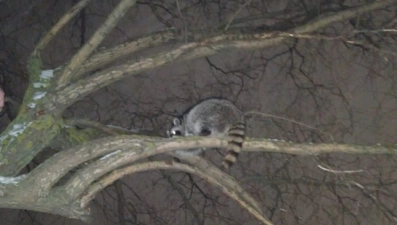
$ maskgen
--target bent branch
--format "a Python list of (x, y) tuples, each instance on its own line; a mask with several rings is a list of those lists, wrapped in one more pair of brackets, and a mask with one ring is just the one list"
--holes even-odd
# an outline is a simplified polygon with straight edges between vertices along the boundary
[[(115, 169), (143, 158), (158, 154), (170, 152), (177, 150), (201, 147), (208, 148), (221, 148), (227, 146), (227, 141), (222, 139), (197, 137), (178, 139), (168, 139), (149, 137), (133, 136), (125, 136), (109, 137), (96, 140), (68, 150), (62, 151), (46, 161), (30, 173), (31, 178), (35, 183), (34, 187), (39, 189), (42, 192), (46, 192), (62, 177), (73, 168), (84, 162), (117, 151), (121, 152), (114, 156), (103, 159), (91, 164), (78, 172), (68, 181), (66, 185), (69, 195), (74, 198), (80, 195), (85, 189), (90, 184), (105, 174)], [(394, 146), (364, 146), (341, 144), (300, 144), (288, 142), (280, 140), (256, 139), (250, 139), (245, 142), (243, 146), (244, 151), (256, 151), (284, 153), (298, 155), (316, 155), (326, 153), (333, 153), (340, 152), (352, 154), (397, 154), (397, 148)]]
[(180, 34), (174, 29), (167, 29), (167, 30), (155, 33), (149, 36), (141, 37), (136, 40), (125, 43), (117, 46), (113, 48), (104, 50), (97, 53), (93, 55), (89, 58), (87, 60), (81, 68), (75, 75), (77, 77), (92, 71), (104, 68), (113, 62), (118, 60), (123, 57), (130, 55), (138, 51), (152, 47), (162, 44), (169, 43), (172, 41), (183, 40)]
[[(243, 31), (223, 34), (211, 37), (204, 38), (199, 41), (184, 44), (174, 50), (169, 50), (138, 61), (130, 61), (125, 64), (108, 69), (94, 74), (87, 78), (66, 87), (53, 97), (53, 102), (60, 102), (66, 107), (90, 93), (127, 76), (135, 74), (167, 64), (178, 61), (190, 60), (196, 58), (217, 54), (221, 51), (232, 48), (250, 50), (259, 48), (264, 49), (278, 45), (291, 38), (299, 38), (299, 34), (303, 34), (315, 31), (326, 27), (334, 23), (350, 19), (362, 14), (394, 4), (397, 0), (377, 2), (355, 8), (342, 11), (330, 16), (317, 19), (299, 27), (292, 29), (286, 33), (278, 32), (244, 33)], [(49, 104), (49, 110), (58, 110), (51, 104)]]
[[(221, 171), (214, 166), (209, 164), (199, 157), (195, 156), (196, 157), (189, 157), (191, 162), (196, 162), (194, 166), (198, 166), (199, 167), (194, 167), (179, 163), (173, 162), (172, 164), (161, 162), (150, 162), (137, 164), (121, 169), (116, 170), (103, 178), (91, 186), (89, 188), (86, 193), (88, 193), (81, 198), (81, 207), (86, 207), (90, 201), (94, 198), (96, 194), (110, 184), (126, 175), (139, 172), (161, 169), (171, 169), (185, 172), (197, 175), (211, 184), (216, 186), (227, 195), (236, 201), (252, 215), (264, 224), (269, 225), (273, 224), (263, 216), (263, 213), (259, 205), (249, 194), (245, 192), (239, 184), (230, 176)], [(215, 174), (209, 173), (211, 170)]]
[[(0, 183), (1, 187), (0, 207), (19, 208), (51, 213), (81, 219), (86, 218), (88, 212), (83, 209), (96, 194), (106, 186), (128, 173), (158, 169), (177, 169), (198, 175), (221, 189), (225, 194), (234, 199), (254, 216), (265, 224), (269, 224), (263, 214), (259, 203), (244, 191), (233, 177), (221, 171), (215, 166), (200, 157), (178, 157), (192, 165), (191, 167), (176, 163), (160, 162), (134, 165), (125, 170), (120, 168), (137, 160), (157, 154), (172, 152), (176, 150), (195, 148), (223, 148), (227, 146), (227, 140), (205, 137), (165, 138), (145, 137), (133, 135), (124, 136), (108, 137), (100, 139), (60, 152), (47, 160), (31, 172), (25, 175), (14, 184)], [(340, 144), (299, 144), (280, 141), (261, 139), (248, 139), (243, 146), (244, 151), (251, 151), (276, 152), (293, 154), (310, 155), (325, 153), (340, 152), (358, 154), (397, 154), (397, 146), (363, 146)], [(77, 168), (82, 163), (90, 160), (97, 160), (76, 172), (65, 184), (53, 187), (55, 183), (72, 169)], [(30, 186), (29, 192), (23, 187)]]

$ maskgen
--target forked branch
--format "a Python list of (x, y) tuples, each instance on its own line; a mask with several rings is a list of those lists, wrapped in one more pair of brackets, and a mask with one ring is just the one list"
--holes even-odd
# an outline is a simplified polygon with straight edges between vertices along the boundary
[(113, 62), (132, 54), (138, 51), (146, 49), (163, 44), (167, 44), (173, 41), (180, 41), (184, 38), (174, 29), (168, 29), (155, 33), (150, 34), (152, 35), (142, 37), (114, 47), (110, 49), (106, 49), (98, 52), (94, 54), (89, 58), (86, 61), (82, 66), (77, 72), (75, 76), (77, 77), (92, 71), (104, 68)]
[[(140, 171), (159, 169), (177, 169), (197, 175), (220, 188), (226, 194), (238, 202), (254, 216), (265, 224), (269, 224), (261, 211), (261, 206), (241, 188), (236, 180), (199, 157), (178, 157), (192, 165), (191, 167), (182, 164), (161, 162), (134, 165), (125, 169), (119, 169), (137, 160), (161, 153), (170, 153), (176, 150), (196, 148), (226, 148), (227, 140), (206, 137), (164, 138), (145, 137), (133, 135), (120, 136), (103, 138), (60, 152), (44, 162), (30, 173), (17, 180), (17, 187), (13, 184), (3, 185), (2, 192), (4, 196), (0, 198), (0, 206), (5, 206), (11, 208), (21, 208), (63, 215), (75, 218), (80, 218), (88, 212), (68, 212), (68, 208), (73, 202), (73, 207), (80, 206), (86, 206), (96, 193), (125, 174)], [(397, 154), (396, 146), (360, 146), (340, 144), (298, 144), (280, 141), (271, 141), (264, 139), (250, 139), (245, 142), (243, 147), (244, 151), (260, 151), (310, 155), (324, 153), (341, 152), (359, 154)], [(54, 184), (73, 168), (89, 160), (97, 160), (81, 169), (63, 185), (53, 188)], [(24, 188), (27, 184), (30, 188), (28, 193)]]
[[(342, 11), (329, 16), (318, 18), (303, 25), (285, 32), (261, 32), (244, 34), (244, 32), (223, 33), (218, 35), (203, 38), (182, 45), (175, 49), (165, 51), (143, 59), (130, 61), (122, 65), (118, 66), (93, 74), (80, 82), (69, 85), (62, 90), (54, 97), (52, 102), (56, 102), (68, 106), (84, 96), (109, 84), (130, 75), (140, 73), (147, 70), (157, 68), (164, 65), (178, 61), (184, 61), (216, 54), (226, 49), (243, 49), (247, 50), (258, 49), (264, 49), (276, 46), (291, 38), (299, 38), (300, 35), (320, 30), (334, 23), (350, 19), (355, 17), (361, 14), (385, 7), (389, 5), (395, 4), (397, 0), (389, 0), (387, 1), (379, 1), (359, 7)], [(50, 104), (48, 110), (56, 110), (58, 109)]]
[[(173, 162), (174, 163), (156, 162), (150, 162), (137, 164), (121, 169), (116, 170), (101, 179), (97, 182), (90, 186), (86, 192), (87, 194), (81, 198), (81, 207), (85, 208), (94, 197), (99, 192), (109, 185), (126, 175), (139, 172), (161, 169), (171, 169), (185, 172), (197, 175), (208, 182), (218, 187), (227, 195), (236, 201), (252, 215), (264, 224), (267, 225), (273, 225), (267, 218), (265, 218), (259, 205), (248, 193), (244, 192), (240, 185), (232, 177), (221, 171), (214, 166), (209, 164), (199, 157), (189, 157), (191, 162), (196, 162), (194, 167), (185, 164)], [(210, 173), (215, 171), (217, 173)]]
[[(169, 139), (150, 137), (144, 137), (131, 135), (104, 138), (61, 152), (46, 161), (30, 173), (31, 179), (33, 179), (36, 187), (42, 192), (46, 192), (62, 177), (69, 171), (83, 162), (100, 157), (106, 154), (112, 153), (119, 151), (117, 155), (107, 158), (101, 160), (88, 166), (77, 173), (66, 183), (67, 191), (70, 196), (77, 197), (84, 191), (87, 186), (107, 173), (122, 166), (132, 163), (137, 160), (158, 154), (171, 152), (175, 150), (197, 148), (197, 147), (210, 148), (223, 148), (227, 146), (227, 141), (222, 139), (201, 137), (195, 137), (179, 139)], [(243, 146), (244, 151), (269, 152), (275, 152), (292, 154), (297, 155), (315, 155), (325, 153), (332, 153), (339, 152), (355, 154), (397, 154), (397, 148), (394, 146), (383, 146), (379, 145), (371, 146), (364, 146), (341, 144), (302, 144), (287, 142), (281, 140), (251, 139), (245, 142)]]

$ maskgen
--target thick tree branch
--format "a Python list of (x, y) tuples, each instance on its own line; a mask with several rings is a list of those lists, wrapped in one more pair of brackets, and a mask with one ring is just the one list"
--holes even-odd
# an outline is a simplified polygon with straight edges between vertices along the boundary
[[(116, 180), (127, 174), (152, 170), (180, 170), (199, 176), (234, 200), (264, 224), (272, 224), (264, 217), (263, 208), (265, 203), (257, 201), (244, 191), (236, 180), (213, 164), (199, 157), (178, 156), (185, 164), (170, 161), (142, 163), (143, 159), (158, 154), (174, 155), (175, 150), (194, 148), (223, 148), (228, 145), (226, 140), (212, 138), (196, 137), (165, 139), (140, 131), (135, 134), (149, 136), (127, 135), (130, 131), (85, 120), (62, 120), (62, 112), (73, 103), (96, 90), (126, 77), (168, 64), (217, 54), (230, 49), (255, 51), (302, 39), (337, 41), (353, 45), (363, 45), (368, 49), (396, 56), (395, 52), (385, 50), (393, 47), (393, 34), (377, 33), (368, 38), (366, 29), (371, 29), (375, 32), (381, 31), (387, 23), (392, 28), (393, 9), (397, 0), (384, 0), (366, 1), (359, 7), (350, 8), (343, 4), (302, 4), (298, 7), (286, 8), (271, 16), (248, 12), (245, 22), (261, 25), (257, 27), (246, 26), (242, 23), (236, 26), (235, 20), (242, 7), (221, 27), (197, 31), (191, 29), (175, 30), (171, 29), (146, 36), (114, 48), (93, 54), (95, 50), (123, 16), (137, 2), (133, 0), (122, 0), (92, 37), (63, 69), (58, 70), (60, 76), (42, 71), (40, 53), (69, 21), (88, 4), (89, 0), (81, 0), (59, 20), (37, 45), (30, 56), (28, 65), (29, 85), (18, 114), (0, 136), (0, 176), (17, 176), (28, 165), (30, 172), (18, 177), (0, 177), (0, 207), (32, 210), (86, 220), (90, 213), (87, 206), (97, 193)], [(397, 153), (397, 145), (362, 146), (331, 143), (327, 144), (311, 144), (294, 143), (281, 140), (247, 138), (242, 151), (273, 152), (300, 155), (316, 155), (326, 153), (345, 153), (358, 155), (382, 154), (393, 155)], [(363, 190), (359, 193), (373, 200), (380, 210), (389, 214), (388, 218), (391, 222), (395, 215), (391, 207), (382, 207), (383, 202), (373, 196), (392, 196), (393, 181), (388, 170), (372, 171), (371, 176), (379, 182), (371, 186), (347, 177), (351, 174), (365, 171), (365, 168), (344, 171), (331, 163), (327, 166), (318, 165), (312, 177), (296, 178), (303, 181), (318, 177), (323, 177), (325, 187), (332, 189), (333, 198), (343, 196), (330, 183), (337, 179), (346, 180), (345, 185)], [(301, 50), (290, 45), (291, 57), (285, 61), (282, 53), (278, 54), (283, 63), (290, 63), (287, 68), (290, 76), (295, 71), (304, 77), (294, 83), (299, 90), (316, 91), (323, 87), (334, 96), (339, 96), (347, 101), (341, 90), (333, 91), (335, 86), (342, 85), (343, 79), (327, 80), (325, 85), (313, 82), (308, 71), (316, 73), (317, 63), (307, 63), (306, 52), (310, 57), (323, 56), (321, 52)], [(281, 182), (270, 177), (262, 179), (266, 187), (273, 188), (277, 194), (274, 199), (265, 202), (268, 206), (274, 202), (271, 219), (278, 217), (273, 212), (285, 209), (278, 204), (285, 197), (277, 185)], [(38, 153), (52, 144), (58, 144), (63, 150), (51, 156), (37, 167), (30, 167), (29, 163), (36, 165), (36, 160), (32, 161)], [(204, 219), (184, 194), (184, 189), (174, 183), (171, 177), (169, 182), (180, 195), (197, 223), (204, 223)], [(270, 58), (261, 56), (250, 60), (248, 70), (263, 71), (267, 65), (282, 67)], [(281, 181), (293, 183), (296, 175), (307, 174), (299, 170), (290, 175), (288, 170), (295, 167), (287, 162), (276, 170), (275, 176), (286, 175)], [(136, 57), (125, 64), (107, 68), (111, 63), (124, 62), (125, 57), (152, 47), (160, 47), (149, 52), (160, 52), (145, 58)], [(126, 209), (121, 183), (117, 187), (121, 224), (130, 222), (123, 216)], [(367, 67), (372, 79), (372, 73), (384, 73), (386, 64), (375, 64)], [(258, 78), (249, 77), (249, 82), (239, 76), (224, 84), (235, 87), (235, 80), (241, 78), (241, 89)], [(328, 100), (321, 91), (313, 98), (320, 111), (329, 107), (317, 103), (317, 99)], [(183, 25), (187, 25), (191, 10), (187, 12), (188, 17), (183, 18), (184, 11), (176, 3)], [(155, 5), (149, 1), (150, 7), (162, 7), (161, 12), (174, 8), (162, 3)], [(364, 31), (351, 31), (349, 20), (357, 21), (356, 27)], [(352, 212), (349, 205), (343, 205), (344, 199), (339, 199), (342, 211)], [(250, 66), (257, 64), (257, 60), (263, 60), (262, 69), (257, 70)], [(112, 136), (98, 139), (97, 129)], [(333, 35), (332, 28), (352, 32)], [(335, 118), (326, 115), (320, 118), (326, 124)], [(387, 15), (373, 19), (379, 8)], [(75, 126), (94, 128), (76, 132)], [(300, 88), (300, 82), (304, 83), (307, 78), (311, 85)], [(279, 25), (266, 26), (271, 21), (282, 21)], [(348, 103), (348, 115), (353, 117), (354, 111)], [(298, 96), (305, 100), (308, 95), (300, 92)], [(316, 129), (295, 121), (287, 120), (312, 129)], [(366, 56), (358, 65), (368, 61)], [(297, 215), (283, 212), (288, 217)], [(388, 85), (383, 79), (379, 84)], [(384, 31), (395, 32), (396, 28)], [(252, 1), (245, 0), (245, 6)], [(176, 15), (170, 11), (168, 16)], [(152, 216), (158, 212), (153, 209)], [(362, 13), (371, 13), (368, 17)], [(247, 21), (255, 17), (255, 21)], [(257, 1), (252, 7), (258, 6)], [(220, 19), (226, 18), (219, 14)]]
[(62, 110), (77, 100), (92, 92), (129, 75), (135, 74), (173, 62), (183, 60), (188, 60), (216, 54), (223, 50), (232, 48), (249, 50), (256, 49), (264, 49), (275, 46), (290, 38), (299, 38), (298, 35), (315, 31), (326, 27), (334, 23), (353, 18), (363, 13), (382, 8), (397, 2), (397, 0), (390, 0), (388, 1), (382, 1), (343, 11), (330, 16), (323, 17), (291, 30), (286, 33), (276, 32), (272, 32), (250, 33), (246, 34), (242, 33), (228, 33), (206, 38), (196, 42), (184, 44), (173, 50), (160, 53), (147, 58), (136, 61), (131, 61), (125, 64), (96, 73), (78, 83), (72, 84), (66, 87), (54, 96), (51, 102), (58, 103), (64, 106), (56, 108), (54, 104), (49, 104), (48, 110)]
[[(144, 141), (138, 139), (134, 141), (131, 137), (125, 137), (116, 138), (108, 144), (113, 147), (111, 151), (116, 152), (102, 158), (80, 170), (64, 185), (67, 193), (71, 199), (75, 199), (85, 191), (86, 187), (107, 173), (113, 170), (132, 163), (140, 159), (148, 157), (157, 154), (171, 152), (180, 149), (186, 149), (198, 147), (216, 147), (221, 148), (227, 146), (227, 141), (219, 139), (209, 138), (185, 138), (181, 140), (156, 138), (152, 139), (149, 138)], [(359, 154), (388, 154), (392, 152), (390, 148), (379, 146), (359, 146), (336, 144), (297, 144), (278, 141), (260, 140), (256, 139), (245, 142), (244, 146), (244, 151), (259, 151), (274, 152), (307, 155), (314, 155), (324, 153), (341, 152)], [(106, 150), (98, 146), (94, 145), (91, 154), (96, 154), (93, 158), (97, 157), (100, 153), (93, 153), (99, 150), (104, 154)], [(58, 165), (63, 160), (59, 157)], [(393, 151), (397, 154), (397, 148)], [(76, 155), (82, 155), (79, 151)], [(43, 186), (43, 181), (39, 183)], [(106, 153), (110, 153), (109, 149)]]
[[(89, 77), (89, 79), (85, 79), (79, 82), (70, 85), (53, 96), (53, 104), (48, 104), (48, 109), (58, 112), (58, 111), (62, 111), (68, 106), (77, 100), (83, 97), (87, 94), (93, 91), (103, 87), (115, 81), (125, 77), (126, 73), (136, 73), (163, 65), (171, 62), (180, 57), (188, 50), (197, 47), (197, 43), (192, 43), (183, 46), (175, 50), (163, 52), (152, 58), (148, 58), (141, 60), (137, 63), (131, 64), (124, 64), (120, 66), (99, 72), (95, 75)], [(90, 81), (87, 83), (85, 82)]]
[(137, 145), (145, 145), (142, 139), (136, 138), (135, 139), (120, 136), (116, 137), (104, 138), (89, 142), (81, 145), (58, 153), (38, 166), (35, 170), (32, 171), (29, 175), (33, 182), (33, 187), (39, 190), (38, 194), (41, 195), (49, 191), (50, 188), (62, 177), (72, 169), (84, 162), (117, 150), (130, 148)]
[(58, 82), (58, 87), (66, 86), (75, 75), (76, 72), (88, 57), (97, 47), (104, 39), (111, 30), (116, 26), (118, 22), (124, 15), (136, 2), (135, 0), (122, 0), (118, 5), (112, 12), (107, 19), (99, 29), (95, 32), (91, 38), (75, 55), (71, 60), (67, 67), (64, 70)]
[[(19, 114), (17, 117), (0, 136), (0, 175), (7, 176), (14, 176), (32, 160), (37, 154), (39, 152), (49, 144), (50, 140), (56, 136), (60, 130), (60, 126), (52, 115), (45, 115), (35, 120), (30, 121), (31, 115)], [(47, 138), (43, 138), (44, 135)]]
[[(227, 146), (227, 140), (211, 138), (200, 138), (196, 137), (179, 139), (172, 139), (154, 138), (135, 136), (119, 136), (99, 139), (68, 150), (62, 151), (46, 161), (31, 172), (30, 177), (35, 183), (34, 187), (40, 189), (40, 193), (48, 191), (57, 181), (69, 171), (78, 165), (88, 160), (94, 159), (103, 155), (120, 150), (114, 157), (105, 157), (90, 165), (76, 173), (66, 184), (66, 189), (70, 196), (74, 198), (80, 195), (88, 185), (105, 174), (117, 168), (133, 162), (139, 159), (148, 157), (157, 154), (170, 152), (176, 150), (200, 147), (207, 148), (215, 147), (220, 148)], [(244, 151), (257, 151), (285, 153), (299, 155), (315, 155), (319, 154), (340, 152), (354, 154), (397, 154), (397, 149), (394, 145), (390, 147), (377, 145), (375, 146), (359, 146), (343, 144), (299, 144), (275, 140), (259, 139), (249, 139), (243, 145)]]
[(76, 218), (85, 221), (90, 221), (90, 212), (86, 209), (81, 208), (79, 202), (73, 202), (69, 199), (66, 198), (62, 192), (52, 191), (45, 196), (36, 195), (37, 189), (31, 188), (28, 176), (18, 176), (20, 177), (10, 178), (0, 177), (0, 190), (1, 194), (0, 199), (0, 207), (3, 208), (31, 210), (59, 215), (71, 218)]
[[(7, 197), (0, 197), (0, 205), (12, 208), (21, 208), (53, 213), (75, 218), (85, 218), (87, 214), (80, 206), (86, 206), (96, 193), (122, 176), (119, 172), (124, 170), (117, 170), (109, 175), (107, 173), (143, 158), (162, 153), (170, 153), (176, 150), (201, 147), (206, 148), (223, 148), (227, 146), (227, 141), (219, 139), (202, 137), (166, 138), (143, 137), (132, 135), (126, 136), (108, 137), (96, 140), (71, 149), (60, 152), (49, 159), (18, 181), (17, 186), (3, 185), (2, 194)], [(154, 169), (167, 169), (172, 168), (195, 174), (220, 187), (229, 196), (236, 200), (254, 216), (266, 224), (259, 204), (242, 189), (232, 177), (221, 171), (205, 160), (198, 157), (185, 157), (177, 156), (195, 167), (187, 167), (182, 164), (166, 162), (151, 164), (140, 164), (129, 167), (132, 172)], [(340, 144), (298, 144), (279, 141), (271, 141), (264, 139), (247, 139), (243, 147), (245, 151), (260, 151), (307, 155), (338, 152), (358, 154), (397, 154), (396, 146), (360, 146)], [(64, 185), (51, 189), (56, 182), (69, 171), (84, 162), (91, 159), (98, 160), (81, 169)], [(81, 204), (77, 207), (80, 197), (83, 193), (87, 193), (81, 200)], [(23, 187), (27, 186), (31, 187), (28, 192)], [(68, 211), (69, 207), (75, 207), (74, 211)], [(101, 158), (96, 159), (105, 154), (109, 154)], [(96, 180), (102, 180), (95, 184)]]
[[(57, 181), (72, 169), (76, 167), (80, 164), (89, 160), (114, 152), (121, 152), (115, 155), (119, 158), (113, 157), (104, 157), (96, 162), (76, 173), (76, 175), (70, 179), (66, 186), (70, 186), (67, 189), (70, 195), (76, 197), (92, 182), (108, 172), (125, 164), (133, 162), (138, 159), (147, 157), (156, 154), (164, 153), (179, 149), (194, 148), (198, 141), (183, 142), (185, 143), (171, 142), (167, 139), (151, 137), (147, 137), (132, 135), (125, 135), (123, 136), (109, 137), (98, 139), (58, 153), (40, 165), (28, 175), (33, 183), (33, 187), (39, 190), (39, 195), (45, 194)], [(210, 147), (215, 144), (221, 144), (215, 140), (210, 141), (198, 142)], [(132, 150), (124, 151), (128, 149)], [(85, 177), (82, 181), (82, 177)]]
[(174, 29), (167, 29), (167, 30), (155, 33), (153, 33), (149, 36), (141, 37), (136, 40), (125, 43), (117, 46), (113, 48), (104, 50), (97, 53), (88, 58), (84, 64), (77, 72), (75, 76), (77, 77), (92, 71), (99, 69), (104, 68), (113, 62), (141, 50), (167, 43), (171, 43), (171, 41), (183, 40), (183, 37)]
[[(184, 143), (172, 142), (168, 139), (158, 138), (151, 141), (147, 140), (143, 142), (131, 144), (122, 148), (117, 148), (123, 150), (129, 147), (129, 151), (119, 151), (114, 154), (112, 153), (102, 158), (80, 170), (72, 177), (69, 180), (65, 185), (66, 192), (72, 199), (76, 198), (83, 193), (88, 186), (93, 182), (113, 170), (132, 163), (140, 159), (146, 158), (158, 154), (165, 153), (180, 149), (194, 148), (199, 143), (195, 140), (190, 142), (182, 142)], [(207, 147), (212, 146), (215, 142), (198, 141), (202, 144), (206, 145)], [(221, 144), (221, 140), (211, 140), (217, 142), (217, 144)]]

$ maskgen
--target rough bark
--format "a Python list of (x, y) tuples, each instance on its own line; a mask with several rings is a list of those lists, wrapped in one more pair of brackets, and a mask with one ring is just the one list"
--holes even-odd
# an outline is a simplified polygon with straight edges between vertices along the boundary
[[(182, 164), (166, 162), (154, 162), (150, 164), (137, 164), (127, 168), (119, 169), (136, 161), (136, 160), (163, 153), (170, 153), (176, 150), (200, 147), (207, 148), (223, 148), (227, 146), (227, 140), (199, 137), (168, 139), (132, 135), (134, 136), (119, 136), (102, 138), (58, 153), (29, 173), (15, 178), (0, 177), (0, 207), (32, 210), (49, 213), (85, 220), (89, 220), (88, 202), (101, 190), (123, 176), (132, 173), (157, 169), (176, 169), (196, 174), (219, 188), (237, 201), (255, 217), (262, 221), (266, 221), (257, 202), (240, 187), (233, 177), (220, 170), (216, 166), (198, 157), (189, 157), (177, 156), (195, 167), (187, 167)], [(384, 146), (361, 146), (334, 144), (298, 144), (279, 141), (272, 141), (264, 139), (249, 139), (243, 146), (245, 151), (281, 152), (291, 154), (310, 155), (339, 152), (357, 154), (397, 154), (397, 149)], [(76, 171), (74, 175), (61, 184), (56, 185), (68, 172), (82, 165), (89, 160), (94, 160), (89, 164)]]
[[(187, 42), (174, 49), (168, 50), (149, 57), (106, 69), (85, 77), (81, 76), (109, 64), (122, 57), (143, 49), (167, 44), (180, 38), (181, 31), (170, 30), (150, 35), (106, 51), (95, 54), (86, 61), (105, 36), (135, 1), (122, 1), (101, 28), (64, 68), (54, 72), (51, 78), (43, 78), (40, 60), (40, 52), (58, 31), (77, 11), (69, 12), (68, 17), (49, 33), (37, 47), (31, 56), (28, 67), (30, 83), (18, 115), (0, 136), (0, 176), (16, 176), (41, 151), (52, 144), (65, 128), (61, 115), (64, 109), (85, 96), (122, 78), (178, 61), (192, 59), (220, 53), (227, 49), (251, 50), (259, 48), (263, 49), (273, 47), (291, 39), (299, 38), (306, 34), (322, 29), (333, 23), (350, 19), (364, 13), (383, 8), (396, 3), (396, 0), (378, 1), (359, 7), (337, 12), (331, 15), (314, 18), (286, 32), (266, 31), (258, 31), (254, 29), (233, 28), (221, 29), (211, 35), (185, 34)], [(180, 149), (203, 147), (226, 147), (226, 141), (208, 138), (187, 138), (183, 140), (166, 140), (161, 138), (136, 136), (108, 137), (84, 142), (78, 145), (74, 143), (68, 148), (54, 155), (29, 173), (19, 177), (12, 178), (0, 177), (0, 207), (33, 210), (86, 220), (90, 217), (86, 207), (95, 194), (120, 176), (116, 173), (111, 179), (105, 175), (119, 168), (156, 154), (167, 153)], [(195, 164), (192, 158), (185, 158), (194, 167), (178, 164), (170, 165), (165, 162), (141, 165), (142, 170), (153, 169), (179, 169), (198, 174), (216, 186), (224, 187), (223, 192), (237, 201), (254, 216), (265, 224), (270, 224), (264, 216), (257, 203), (228, 175), (202, 160)], [(342, 152), (354, 154), (396, 154), (395, 146), (357, 146), (334, 144), (297, 144), (280, 141), (258, 140), (250, 139), (244, 145), (244, 151), (262, 151), (309, 155), (336, 152)], [(60, 182), (72, 169), (77, 169), (76, 173), (64, 182)], [(88, 1), (81, 1), (73, 10), (80, 10)], [(98, 186), (102, 178), (106, 179), (103, 186)], [(130, 172), (140, 171), (133, 167)], [(81, 166), (88, 161), (92, 162), (85, 166)]]

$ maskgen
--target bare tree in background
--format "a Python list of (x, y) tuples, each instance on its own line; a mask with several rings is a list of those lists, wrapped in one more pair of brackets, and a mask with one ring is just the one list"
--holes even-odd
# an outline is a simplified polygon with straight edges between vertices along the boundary
[[(396, 135), (397, 131), (396, 46), (396, 0), (366, 1), (139, 1), (125, 0), (117, 1), (73, 1), (31, 1), (24, 5), (10, 1), (0, 1), (2, 46), (0, 50), (0, 86), (5, 94), (0, 123), (0, 203), (2, 219), (10, 224), (29, 224), (80, 223), (63, 217), (104, 224), (394, 224), (397, 220), (397, 206)], [(244, 152), (232, 170), (226, 172), (219, 169), (222, 151), (216, 150), (226, 146), (226, 140), (207, 138), (167, 139), (164, 135), (171, 117), (196, 102), (211, 96), (229, 98), (247, 113), (249, 137), (244, 145)], [(171, 161), (174, 150), (199, 147), (216, 148), (203, 158), (178, 156), (182, 162)]]

